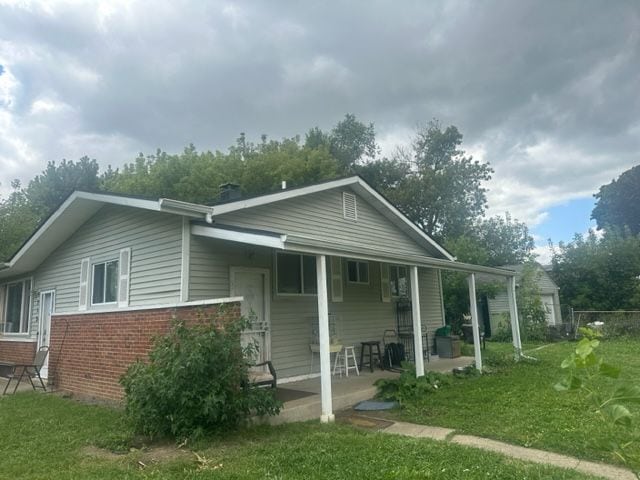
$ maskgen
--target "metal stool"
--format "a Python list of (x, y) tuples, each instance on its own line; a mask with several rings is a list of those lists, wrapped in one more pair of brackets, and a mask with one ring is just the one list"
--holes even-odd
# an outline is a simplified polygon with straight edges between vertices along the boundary
[[(382, 368), (382, 364), (380, 348), (380, 341), (367, 341), (365, 342), (361, 342), (361, 352), (360, 365), (363, 369), (367, 363), (372, 373), (374, 370), (374, 356), (377, 356), (378, 365)], [(368, 362), (366, 363), (364, 362), (365, 354), (365, 349), (368, 349)], [(375, 352), (373, 348), (373, 347), (375, 347)]]
[[(347, 378), (349, 374), (349, 370), (355, 370), (357, 375), (359, 376), (359, 371), (354, 346), (345, 346), (342, 351), (337, 354), (333, 370), (333, 375), (335, 375), (338, 368), (341, 378), (343, 369)], [(353, 359), (353, 365), (350, 365), (349, 359)]]

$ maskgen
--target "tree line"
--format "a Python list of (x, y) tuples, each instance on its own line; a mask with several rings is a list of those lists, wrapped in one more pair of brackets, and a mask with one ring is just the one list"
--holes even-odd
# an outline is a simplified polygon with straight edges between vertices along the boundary
[[(0, 202), (0, 259), (9, 259), (31, 233), (74, 190), (121, 193), (153, 198), (165, 197), (210, 205), (218, 200), (219, 184), (238, 183), (244, 195), (258, 195), (278, 190), (283, 179), (290, 188), (356, 174), (361, 176), (457, 258), (461, 261), (491, 266), (522, 263), (533, 260), (534, 243), (526, 224), (508, 215), (487, 217), (487, 190), (490, 186), (493, 170), (489, 162), (476, 160), (462, 149), (463, 136), (454, 125), (444, 126), (435, 119), (418, 128), (409, 146), (399, 147), (389, 156), (381, 156), (374, 124), (361, 122), (355, 115), (348, 114), (329, 130), (313, 127), (304, 134), (276, 140), (264, 135), (255, 143), (242, 133), (226, 151), (199, 151), (191, 144), (178, 154), (159, 150), (152, 154), (140, 154), (132, 161), (119, 168), (102, 168), (96, 160), (84, 157), (76, 161), (52, 161), (24, 187), (17, 180), (12, 183), (12, 192)], [(554, 246), (554, 275), (561, 287), (562, 302), (582, 308), (589, 306), (628, 308), (640, 300), (632, 273), (639, 274), (640, 254), (636, 254), (638, 218), (617, 185), (638, 184), (639, 171), (634, 171), (632, 180), (627, 174), (615, 183), (601, 188), (594, 216), (605, 233)], [(462, 275), (449, 274), (444, 277), (447, 317), (459, 317), (468, 311), (466, 284)], [(605, 293), (614, 273), (625, 280), (624, 299)], [(606, 261), (603, 251), (624, 259), (628, 262), (619, 268)], [(600, 269), (595, 268), (594, 256), (601, 255)], [(620, 211), (629, 212), (623, 221), (619, 220)]]

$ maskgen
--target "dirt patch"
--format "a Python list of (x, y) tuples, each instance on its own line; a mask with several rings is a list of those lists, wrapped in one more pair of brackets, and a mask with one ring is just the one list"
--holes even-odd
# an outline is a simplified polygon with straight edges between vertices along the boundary
[(91, 445), (82, 448), (81, 452), (83, 455), (101, 459), (111, 460), (122, 459), (127, 453), (118, 453)]
[(376, 431), (385, 429), (393, 424), (394, 422), (353, 413), (353, 410), (347, 410), (336, 414), (336, 421), (342, 423), (348, 424), (363, 429)]

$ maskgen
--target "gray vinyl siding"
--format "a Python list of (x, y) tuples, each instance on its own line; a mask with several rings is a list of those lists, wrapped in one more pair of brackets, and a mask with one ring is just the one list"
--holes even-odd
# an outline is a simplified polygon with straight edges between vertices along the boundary
[[(311, 342), (313, 325), (317, 320), (317, 296), (279, 296), (274, 293), (273, 249), (236, 245), (220, 241), (193, 236), (191, 243), (190, 282), (190, 301), (230, 296), (229, 284), (230, 266), (268, 268), (271, 272), (271, 358), (281, 378), (309, 374), (311, 357), (309, 346)], [(355, 345), (359, 361), (360, 341), (381, 340), (385, 329), (396, 329), (395, 301), (386, 304), (380, 300), (380, 263), (370, 262), (370, 281), (368, 285), (350, 284), (345, 281), (346, 264), (343, 258), (343, 302), (329, 302), (329, 312), (336, 316), (336, 333), (344, 345)], [(433, 330), (443, 324), (440, 285), (436, 269), (420, 269), (419, 279), (422, 322), (427, 326), (430, 342), (433, 337)], [(316, 354), (314, 372), (318, 371), (318, 360)]]
[(493, 334), (506, 327), (510, 321), (509, 310), (509, 306), (507, 293), (506, 291), (497, 293), (494, 298), (488, 298), (488, 305), (492, 335)]
[(548, 273), (541, 269), (540, 268), (538, 278), (538, 282), (537, 282), (541, 292), (553, 294), (559, 289), (548, 274)]
[[(78, 311), (81, 260), (89, 257), (92, 263), (118, 259), (119, 251), (124, 248), (131, 248), (130, 292), (129, 306), (143, 306), (178, 302), (180, 300), (182, 232), (182, 220), (180, 216), (146, 211), (127, 207), (105, 206), (83, 225), (60, 247), (43, 262), (34, 273), (34, 291), (55, 290), (55, 311), (61, 313)], [(32, 310), (32, 324), (37, 325), (39, 297), (35, 297)]]
[(316, 240), (372, 248), (383, 248), (397, 252), (418, 255), (430, 255), (427, 251), (363, 199), (357, 195), (357, 221), (343, 219), (342, 189), (335, 189), (239, 211), (221, 215), (215, 218), (218, 223), (229, 225), (273, 231), (286, 234), (304, 236)]
[(421, 268), (419, 271), (419, 284), (420, 296), (421, 318), (423, 324), (426, 328), (429, 344), (430, 353), (434, 351), (434, 340), (435, 330), (443, 326), (444, 322), (442, 311), (442, 294), (441, 290), (442, 286), (436, 269), (431, 269)]
[(229, 283), (231, 266), (237, 266), (263, 268), (271, 269), (272, 261), (271, 256), (273, 255), (270, 249), (248, 245), (244, 246), (237, 244), (192, 235), (190, 249), (190, 267), (189, 300), (202, 300), (228, 297), (230, 293)]

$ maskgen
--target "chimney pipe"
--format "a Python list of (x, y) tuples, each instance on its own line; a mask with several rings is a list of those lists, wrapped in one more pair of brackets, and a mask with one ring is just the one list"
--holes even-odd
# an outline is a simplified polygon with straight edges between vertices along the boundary
[(230, 183), (226, 183), (219, 186), (220, 193), (219, 194), (219, 199), (221, 202), (225, 202), (237, 200), (241, 198), (241, 193), (239, 184)]

